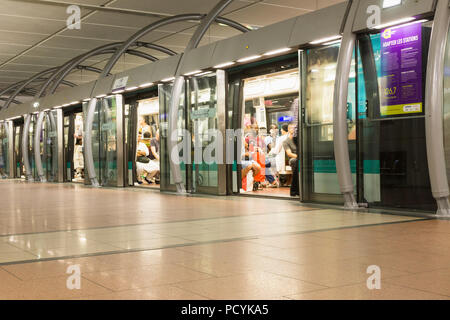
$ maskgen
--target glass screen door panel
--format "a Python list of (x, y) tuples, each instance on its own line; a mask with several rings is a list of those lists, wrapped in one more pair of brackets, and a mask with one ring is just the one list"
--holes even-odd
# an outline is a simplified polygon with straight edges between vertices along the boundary
[(57, 121), (57, 110), (46, 113), (44, 120), (44, 137), (43, 148), (44, 146), (42, 162), (44, 171), (49, 182), (53, 182), (57, 181), (58, 169), (58, 144)]
[[(173, 176), (170, 169), (170, 154), (171, 150), (169, 150), (168, 140), (170, 137), (170, 133), (168, 129), (169, 111), (173, 84), (169, 83), (158, 85), (158, 91), (160, 114), (159, 112), (160, 120), (160, 186), (161, 190), (170, 191), (177, 191), (176, 187), (174, 183)], [(178, 107), (177, 136), (177, 143), (180, 144), (183, 142), (184, 134), (186, 127), (185, 96), (186, 84), (184, 84)], [(180, 165), (182, 179), (187, 191), (189, 187), (187, 184), (187, 164), (182, 160)], [(183, 158), (185, 150), (184, 149), (179, 152), (180, 159), (184, 159)]]
[[(123, 109), (122, 96), (118, 95), (114, 95), (97, 100), (92, 128), (92, 145), (94, 165), (95, 170), (98, 181), (101, 186), (124, 186), (124, 171), (123, 162), (124, 158), (123, 149)], [(87, 104), (83, 104), (83, 110), (86, 120)], [(88, 180), (87, 174), (84, 181)]]
[[(189, 131), (192, 135), (192, 155), (191, 159), (192, 179), (192, 185), (191, 192), (214, 194), (226, 194), (226, 169), (223, 156), (225, 125), (225, 95), (218, 92), (221, 88), (218, 86), (225, 86), (225, 79), (223, 71), (218, 71), (217, 75), (214, 73), (200, 77), (193, 77), (189, 79), (188, 84), (189, 118)], [(222, 88), (224, 93), (225, 88)]]
[(14, 148), (15, 170), (15, 178), (21, 178), (23, 177), (24, 169), (22, 157), (22, 146), (21, 148), (23, 129), (23, 124), (19, 125), (15, 125), (14, 128)]
[[(302, 103), (304, 107), (302, 129), (303, 134), (302, 161), (303, 200), (336, 203), (342, 203), (343, 199), (340, 190), (334, 153), (333, 132), (333, 106), (337, 61), (340, 46), (339, 42), (337, 44), (311, 49), (303, 53), (301, 74), (302, 80)], [(353, 179), (356, 185), (356, 152), (355, 148), (356, 134), (356, 116), (355, 112), (356, 100), (356, 90), (354, 64), (353, 62), (349, 81), (347, 109), (347, 118), (350, 160)]]
[(426, 68), (431, 26), (430, 22), (422, 24), (418, 22), (389, 28), (374, 34), (360, 35), (358, 39), (358, 144), (359, 148), (358, 171), (359, 190), (358, 197), (360, 202), (367, 202), (370, 206), (391, 207), (425, 210), (435, 210), (435, 202), (431, 193), (426, 152), (424, 107)]
[[(34, 135), (36, 131), (35, 129), (36, 129), (37, 116), (37, 114), (30, 115), (31, 118), (28, 135), (29, 133), (28, 142), (29, 147), (28, 156), (28, 160), (30, 164), (31, 169), (31, 173), (34, 179), (37, 179), (38, 177), (35, 161), (34, 152)], [(42, 141), (42, 134), (41, 132), (41, 138), (40, 138)]]
[(9, 146), (10, 140), (8, 136), (8, 124), (4, 122), (1, 122), (0, 125), (0, 178), (5, 178), (9, 177), (10, 172), (9, 163)]

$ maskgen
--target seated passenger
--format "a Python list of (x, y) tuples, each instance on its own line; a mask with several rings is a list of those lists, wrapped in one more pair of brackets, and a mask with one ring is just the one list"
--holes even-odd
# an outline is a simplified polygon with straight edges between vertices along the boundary
[(252, 171), (253, 179), (253, 191), (257, 191), (258, 190), (258, 186), (255, 181), (255, 177), (261, 176), (261, 167), (253, 158), (250, 152), (249, 151), (249, 147), (248, 143), (244, 141), (245, 149), (242, 155), (241, 167), (242, 167), (241, 175), (242, 183), (242, 187), (246, 192), (247, 190), (247, 176), (250, 171)]
[(156, 164), (154, 161), (152, 162), (149, 157), (150, 151), (146, 143), (147, 141), (150, 142), (151, 136), (150, 132), (144, 132), (143, 136), (139, 138), (137, 148), (136, 160), (137, 182), (141, 185), (144, 181), (148, 184), (152, 184), (154, 182), (151, 180), (159, 171), (159, 161), (156, 166)]

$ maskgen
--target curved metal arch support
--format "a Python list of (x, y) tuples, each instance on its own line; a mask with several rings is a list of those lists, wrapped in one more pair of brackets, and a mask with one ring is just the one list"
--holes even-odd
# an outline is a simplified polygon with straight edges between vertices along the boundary
[[(17, 100), (12, 100), (12, 103), (17, 104), (21, 104), (21, 102)], [(9, 99), (7, 98), (0, 97), (0, 101), (6, 101)]]
[(178, 54), (174, 51), (170, 49), (163, 46), (154, 44), (153, 43), (141, 42), (139, 41), (135, 43), (137, 47), (144, 47), (150, 49), (151, 49), (165, 53), (170, 56), (171, 56)]
[[(141, 38), (150, 32), (163, 26), (179, 22), (190, 20), (201, 20), (208, 17), (203, 14), (182, 14), (162, 19), (155, 22), (145, 27), (134, 34), (127, 40), (123, 44), (111, 58), (108, 62), (104, 69), (103, 73), (100, 77), (105, 77), (112, 69), (119, 59), (120, 57), (132, 44), (137, 42), (137, 40)], [(249, 31), (249, 29), (238, 23), (228, 19), (219, 17), (220, 21), (219, 22), (227, 25), (240, 31), (245, 32)], [(217, 14), (209, 23), (208, 26), (214, 21), (218, 18)], [(219, 3), (226, 2), (232, 2), (233, 0), (223, 0)], [(214, 7), (213, 11), (216, 9)], [(200, 26), (196, 29), (200, 28)]]
[[(36, 98), (41, 97), (45, 91), (50, 85), (53, 80), (53, 83), (49, 90), (49, 94), (53, 94), (61, 83), (64, 81), (63, 79), (68, 76), (71, 71), (76, 68), (84, 61), (94, 56), (99, 55), (106, 54), (115, 53), (117, 49), (122, 43), (113, 43), (94, 49), (87, 53), (77, 57), (73, 59), (61, 67), (54, 76), (53, 78), (48, 80), (41, 88), (38, 95), (36, 95)], [(126, 53), (146, 59), (152, 61), (158, 60), (157, 58), (151, 55), (132, 49), (128, 49)], [(109, 71), (107, 75), (110, 75)]]
[(25, 169), (25, 175), (27, 180), (30, 181), (34, 181), (33, 174), (32, 176), (32, 171), (29, 159), (29, 129), (32, 115), (28, 113), (25, 117), (24, 128), (23, 126), (22, 147), (22, 151), (23, 161)]
[[(179, 159), (174, 159), (174, 157), (179, 157), (179, 152), (171, 152), (177, 148), (177, 143), (173, 134), (171, 134), (177, 130), (178, 106), (182, 91), (184, 81), (184, 77), (180, 75), (180, 71), (183, 64), (185, 55), (183, 54), (178, 65), (175, 76), (175, 81), (173, 86), (169, 110), (168, 133), (168, 145), (170, 157), (169, 160), (170, 167), (178, 193), (185, 193), (186, 191), (181, 174), (180, 162)], [(185, 54), (191, 50), (197, 47), (210, 25), (216, 18), (233, 0), (221, 0), (208, 14), (197, 28), (196, 31), (190, 40), (185, 50)]]
[(41, 111), (38, 116), (34, 133), (34, 139), (33, 143), (34, 147), (34, 154), (36, 167), (39, 178), (41, 182), (47, 182), (43, 169), (42, 163), (42, 159), (40, 153), (40, 140), (45, 112)]
[(443, 116), (444, 78), (445, 55), (448, 33), (450, 22), (450, 13), (448, 0), (438, 0), (432, 30), (428, 58), (426, 82), (425, 107), (425, 118), (426, 140), (428, 166), (432, 192), (433, 196), (436, 200), (438, 208), (436, 214), (439, 216), (450, 216), (449, 188), (446, 171), (447, 169), (446, 164), (444, 144)]
[[(54, 93), (61, 82), (76, 66), (80, 64), (84, 61), (94, 56), (104, 54), (100, 52), (110, 49), (114, 49), (120, 46), (122, 42), (117, 42), (98, 47), (88, 52), (78, 56), (72, 59), (59, 68), (59, 69), (52, 79), (48, 79), (48, 80), (40, 90), (39, 97), (41, 97), (46, 89), (49, 88), (49, 93), (52, 94)], [(51, 82), (52, 84), (50, 88)]]
[(333, 109), (333, 133), (334, 151), (338, 178), (341, 191), (344, 197), (344, 207), (348, 209), (356, 209), (358, 206), (354, 194), (354, 189), (350, 165), (348, 140), (347, 129), (347, 109), (348, 87), (353, 53), (356, 41), (356, 35), (351, 31), (359, 3), (359, 1), (349, 2), (349, 11), (345, 25), (337, 62), (336, 77), (334, 90)]
[(14, 92), (9, 98), (2, 108), (2, 109), (6, 109), (11, 103), (18, 94), (28, 85), (37, 79), (43, 76), (56, 71), (58, 67), (56, 67), (48, 69), (36, 74), (17, 87)]
[[(199, 14), (187, 14), (170, 17), (162, 19), (151, 24), (140, 30), (133, 35), (119, 47), (113, 56), (111, 57), (100, 76), (102, 78), (109, 74), (114, 66), (120, 58), (121, 55), (132, 45), (137, 43), (137, 40), (152, 31), (166, 25), (178, 22), (190, 20), (201, 20), (205, 18), (202, 23), (198, 28), (205, 29), (191, 39), (192, 45), (187, 46), (193, 48), (201, 41), (198, 38), (203, 36), (207, 29), (220, 13), (232, 0), (221, 0), (217, 6), (207, 15)], [(93, 164), (92, 147), (92, 138), (91, 134), (93, 118), (95, 112), (96, 98), (90, 100), (88, 107), (85, 140), (86, 140), (85, 159), (89, 178), (94, 186), (98, 186), (98, 182), (96, 176)], [(250, 30), (236, 23), (232, 23), (227, 19), (223, 19), (219, 21), (245, 32)], [(178, 175), (178, 179), (176, 176), (176, 181), (182, 181), (179, 166), (174, 165), (171, 160), (171, 170), (175, 166), (174, 174)], [(172, 115), (169, 119), (169, 133), (170, 131), (170, 126), (175, 127), (177, 122), (172, 120), (177, 117)], [(181, 192), (185, 191), (183, 183), (177, 183), (177, 189)], [(177, 92), (181, 92), (183, 78), (177, 86)], [(176, 79), (175, 84), (180, 81)], [(176, 111), (170, 110), (172, 114)], [(169, 149), (170, 147), (170, 138), (169, 140)], [(171, 99), (177, 101), (179, 100)]]

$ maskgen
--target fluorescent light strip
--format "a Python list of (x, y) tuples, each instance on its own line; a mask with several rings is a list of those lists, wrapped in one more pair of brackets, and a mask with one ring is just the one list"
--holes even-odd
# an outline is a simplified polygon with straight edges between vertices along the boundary
[(275, 50), (270, 51), (263, 54), (265, 56), (269, 56), (278, 54), (290, 51), (293, 49), (289, 48), (285, 47), (287, 48), (283, 48)]
[(53, 109), (58, 109), (62, 107), (63, 106), (54, 106)]
[(185, 74), (183, 75), (185, 76), (190, 76), (198, 74), (202, 72), (202, 70), (196, 70), (194, 71), (189, 72)]
[(96, 98), (101, 98), (106, 97), (106, 94), (99, 94), (101, 95), (97, 95)]
[(245, 57), (238, 60), (236, 61), (240, 63), (241, 63), (250, 61), (255, 60), (261, 57), (260, 55), (252, 55), (254, 56)]
[(144, 88), (152, 86), (153, 84), (151, 81), (150, 83), (146, 83), (139, 85), (139, 88)]
[(133, 86), (133, 87), (126, 88), (125, 91), (128, 91), (126, 92), (131, 91), (138, 89), (138, 87), (137, 86)]
[(80, 103), (80, 101), (74, 101), (70, 103), (70, 105), (74, 105)]
[(45, 112), (51, 110), (49, 109), (44, 109), (43, 111)]
[(227, 62), (219, 64), (215, 66), (213, 67), (219, 69), (222, 68), (227, 67), (235, 64), (235, 62)]
[(68, 104), (63, 104), (62, 107), (65, 107), (70, 105), (70, 103), (66, 103)]
[(120, 89), (122, 90), (115, 90), (111, 92), (114, 94), (119, 94), (124, 92), (126, 90)]
[(212, 74), (214, 72), (211, 71), (207, 71), (196, 75), (197, 76), (203, 76), (208, 74)]
[(332, 41), (328, 42), (322, 44), (325, 46), (332, 45), (336, 44), (341, 43), (341, 40), (334, 40), (336, 41)]
[(309, 43), (314, 45), (316, 44), (319, 44), (332, 41), (335, 40), (341, 39), (343, 37), (340, 35), (337, 35), (333, 36), (316, 40)]
[(412, 17), (408, 17), (406, 18), (405, 18), (393, 21), (383, 24), (373, 27), (373, 29), (383, 29), (388, 27), (397, 25), (402, 24), (415, 20), (417, 18)]
[(175, 78), (176, 77), (172, 77), (168, 78), (161, 80), (163, 82), (169, 82), (174, 80)]
[(396, 6), (401, 5), (402, 0), (383, 0), (383, 9), (392, 7)]

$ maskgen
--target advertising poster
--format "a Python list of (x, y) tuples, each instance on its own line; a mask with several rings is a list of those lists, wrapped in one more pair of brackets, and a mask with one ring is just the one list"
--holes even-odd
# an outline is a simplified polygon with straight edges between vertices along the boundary
[(381, 34), (381, 74), (380, 89), (381, 97), (380, 116), (406, 115), (423, 112), (422, 73), (422, 35), (420, 22), (407, 25), (385, 29)]

